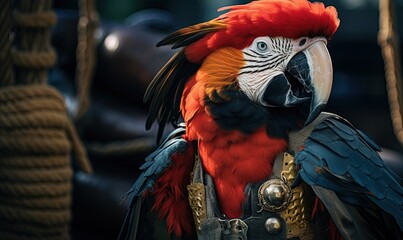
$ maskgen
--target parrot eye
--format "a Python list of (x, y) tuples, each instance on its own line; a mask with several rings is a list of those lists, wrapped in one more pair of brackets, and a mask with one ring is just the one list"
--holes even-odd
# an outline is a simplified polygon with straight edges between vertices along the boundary
[(254, 40), (255, 41), (251, 44), (250, 49), (256, 54), (263, 55), (267, 55), (268, 53), (272, 51), (273, 47), (272, 46), (273, 44), (273, 40), (269, 37), (259, 37)]
[(266, 52), (268, 50), (268, 46), (266, 42), (260, 41), (258, 42), (257, 42), (256, 46), (258, 51), (262, 52)]

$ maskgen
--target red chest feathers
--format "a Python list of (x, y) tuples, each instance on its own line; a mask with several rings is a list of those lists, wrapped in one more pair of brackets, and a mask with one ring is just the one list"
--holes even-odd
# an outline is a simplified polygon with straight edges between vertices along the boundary
[(271, 175), (274, 160), (277, 154), (285, 150), (286, 145), (284, 140), (276, 139), (269, 139), (264, 128), (252, 134), (248, 136), (238, 132), (218, 132), (214, 139), (210, 141), (199, 141), (199, 149), (204, 168), (213, 178), (216, 188), (217, 194), (222, 212), (231, 218), (236, 218), (242, 216), (242, 203), (245, 201), (244, 190), (248, 183), (260, 181)]
[(277, 139), (268, 137), (265, 127), (261, 128), (251, 134), (246, 135), (237, 130), (229, 131), (221, 130), (215, 122), (205, 113), (199, 111), (188, 125), (188, 135), (195, 137), (198, 141), (199, 151), (202, 160), (203, 166), (207, 173), (213, 178), (222, 212), (231, 218), (238, 218), (242, 213), (242, 203), (245, 201), (244, 190), (248, 183), (260, 181), (271, 175), (273, 163), (277, 154), (285, 150), (286, 146), (286, 141), (282, 139)]
[(213, 178), (222, 213), (226, 214), (230, 218), (240, 217), (242, 213), (242, 204), (245, 200), (244, 191), (245, 187), (248, 183), (260, 181), (271, 175), (272, 167), (275, 158), (277, 154), (285, 150), (287, 144), (284, 139), (272, 138), (267, 135), (266, 126), (262, 126), (251, 133), (246, 134), (238, 130), (223, 130), (212, 117), (204, 103), (204, 89), (197, 83), (193, 79), (191, 87), (185, 88), (185, 97), (182, 101), (182, 111), (187, 127), (187, 136), (189, 140), (197, 140), (204, 169)]

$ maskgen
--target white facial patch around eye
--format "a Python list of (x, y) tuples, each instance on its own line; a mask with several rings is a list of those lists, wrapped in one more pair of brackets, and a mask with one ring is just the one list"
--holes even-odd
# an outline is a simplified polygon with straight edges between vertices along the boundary
[(250, 46), (244, 49), (243, 53), (246, 65), (242, 68), (241, 68), (238, 76), (238, 80), (240, 88), (251, 100), (260, 102), (263, 93), (266, 86), (273, 77), (284, 72), (285, 66), (285, 61), (288, 57), (292, 49), (291, 39), (279, 37), (274, 38), (266, 37), (257, 37)]
[(249, 47), (251, 51), (259, 55), (265, 55), (270, 54), (271, 51), (272, 53), (272, 42), (271, 38), (267, 37), (257, 37), (253, 42), (250, 47)]

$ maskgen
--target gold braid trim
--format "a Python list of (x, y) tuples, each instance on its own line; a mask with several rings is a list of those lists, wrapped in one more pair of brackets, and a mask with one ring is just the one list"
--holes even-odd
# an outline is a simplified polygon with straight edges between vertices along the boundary
[(207, 214), (206, 211), (206, 202), (205, 185), (199, 181), (198, 177), (202, 177), (200, 171), (201, 165), (200, 167), (201, 162), (200, 158), (197, 153), (195, 156), (195, 161), (193, 170), (191, 173), (191, 183), (187, 186), (188, 194), (188, 200), (191, 208), (196, 229), (199, 231), (201, 230), (201, 225), (206, 219)]
[[(300, 185), (294, 188), (292, 194), (292, 198), (290, 203), (286, 210), (281, 213), (287, 224), (287, 238), (297, 237), (302, 240), (307, 239), (313, 239), (313, 233), (310, 227), (309, 222), (309, 217), (306, 211), (306, 206), (305, 197), (306, 193), (304, 184), (300, 184)], [(284, 153), (283, 161), (283, 165), (281, 173), (281, 177), (286, 179), (288, 185), (291, 185), (296, 178), (297, 174), (294, 157), (287, 153)]]
[(193, 183), (187, 186), (187, 187), (189, 195), (188, 200), (189, 198), (189, 203), (192, 210), (194, 220), (196, 229), (199, 231), (201, 230), (201, 223), (206, 219), (205, 192), (205, 187), (203, 183)]

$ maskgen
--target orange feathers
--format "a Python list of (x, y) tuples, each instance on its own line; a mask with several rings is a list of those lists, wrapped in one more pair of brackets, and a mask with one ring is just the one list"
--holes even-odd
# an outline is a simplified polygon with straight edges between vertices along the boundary
[(208, 56), (204, 61), (202, 65), (199, 69), (196, 75), (196, 80), (202, 82), (205, 87), (205, 92), (207, 96), (211, 99), (213, 99), (212, 95), (215, 91), (218, 95), (226, 88), (237, 83), (237, 77), (240, 69), (245, 63), (243, 58), (243, 54), (240, 50), (233, 48), (222, 48), (215, 51)]

